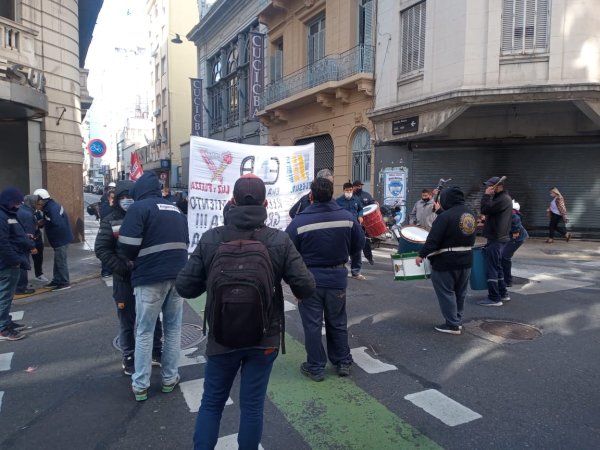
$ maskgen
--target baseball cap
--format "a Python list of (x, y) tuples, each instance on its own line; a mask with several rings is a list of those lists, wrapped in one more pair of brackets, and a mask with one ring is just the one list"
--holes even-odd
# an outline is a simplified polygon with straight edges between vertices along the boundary
[(495, 176), (490, 178), (486, 181), (484, 183), (485, 186), (492, 186), (496, 184), (500, 181), (500, 177)]
[(46, 189), (40, 188), (41, 189), (36, 189), (33, 193), (33, 195), (36, 195), (42, 199), (45, 200), (50, 198), (50, 194), (49, 193)]
[(363, 186), (363, 184), (360, 180), (356, 180), (353, 182), (353, 186), (357, 187), (358, 186)]
[(233, 193), (234, 198), (237, 205), (262, 205), (266, 198), (266, 189), (263, 180), (253, 174), (247, 174), (240, 177), (235, 183)]

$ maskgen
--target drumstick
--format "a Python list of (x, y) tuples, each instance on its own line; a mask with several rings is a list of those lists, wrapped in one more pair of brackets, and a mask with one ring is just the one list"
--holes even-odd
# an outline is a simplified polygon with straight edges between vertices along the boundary
[(497, 183), (492, 186), (494, 188), (495, 188), (500, 184), (504, 182), (507, 178), (506, 176), (502, 176)]

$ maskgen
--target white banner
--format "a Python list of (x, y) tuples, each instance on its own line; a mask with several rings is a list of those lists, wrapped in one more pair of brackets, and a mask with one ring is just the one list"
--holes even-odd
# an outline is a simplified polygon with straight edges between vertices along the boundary
[(228, 201), (233, 197), (234, 184), (239, 177), (252, 172), (265, 182), (268, 202), (266, 226), (284, 230), (291, 220), (288, 214), (290, 208), (303, 195), (309, 192), (314, 170), (314, 144), (299, 146), (268, 146), (248, 145), (191, 136), (190, 144), (188, 223), (190, 239), (189, 253), (193, 252), (203, 232), (223, 224), (223, 209)]

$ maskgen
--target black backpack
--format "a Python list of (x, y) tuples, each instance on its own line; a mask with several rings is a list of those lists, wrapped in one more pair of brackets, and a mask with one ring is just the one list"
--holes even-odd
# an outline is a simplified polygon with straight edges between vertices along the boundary
[(267, 249), (263, 242), (254, 239), (254, 230), (248, 239), (225, 240), (219, 246), (212, 261), (207, 279), (207, 309), (204, 321), (204, 331), (206, 335), (206, 324), (207, 320), (216, 342), (229, 348), (244, 348), (258, 345), (268, 333), (275, 295), (274, 278), (271, 260)]

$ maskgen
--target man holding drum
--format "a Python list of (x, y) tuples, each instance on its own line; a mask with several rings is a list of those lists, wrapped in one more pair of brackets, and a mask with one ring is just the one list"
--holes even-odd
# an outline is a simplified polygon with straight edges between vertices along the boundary
[[(356, 180), (352, 183), (353, 187), (354, 195), (359, 199), (361, 203), (363, 208), (369, 205), (377, 203), (369, 192), (362, 190), (363, 184), (360, 180)], [(365, 244), (363, 249), (363, 253), (365, 257), (368, 261), (370, 265), (374, 265), (373, 255), (369, 239), (365, 239)], [(375, 237), (373, 236), (367, 236), (370, 237)]]
[[(355, 220), (362, 224), (363, 218), (359, 215), (363, 209), (361, 201), (354, 195), (352, 183), (346, 182), (343, 186), (344, 194), (336, 199), (336, 203), (344, 209), (350, 212)], [(362, 280), (366, 279), (360, 272), (362, 267), (361, 254), (362, 249), (359, 249), (358, 251), (350, 255), (351, 261), (351, 274), (353, 279)]]
[(445, 323), (435, 327), (435, 331), (457, 335), (462, 334), (462, 320), (467, 287), (469, 280), (472, 263), (471, 249), (475, 242), (476, 220), (474, 212), (465, 205), (464, 194), (457, 186), (442, 190), (440, 198), (443, 211), (433, 223), (425, 243), (415, 261), (416, 265), (420, 267), (425, 257), (429, 258), (432, 266), (431, 277)]
[(421, 193), (421, 199), (416, 202), (409, 216), (409, 225), (417, 225), (428, 231), (430, 230), (433, 223), (437, 216), (435, 209), (435, 203), (433, 199), (433, 192), (429, 189), (423, 189)]

